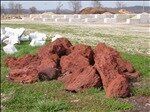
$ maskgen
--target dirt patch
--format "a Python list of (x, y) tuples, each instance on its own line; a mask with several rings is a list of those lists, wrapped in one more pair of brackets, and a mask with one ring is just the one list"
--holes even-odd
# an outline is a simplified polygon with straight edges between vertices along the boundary
[(87, 88), (94, 87), (99, 87), (103, 85), (107, 97), (126, 97), (130, 95), (130, 87), (129, 87), (131, 79), (136, 79), (139, 77), (139, 73), (134, 69), (130, 63), (122, 59), (119, 53), (114, 48), (109, 47), (102, 43), (98, 44), (94, 50), (89, 46), (80, 44), (73, 46), (68, 39), (64, 38), (58, 38), (54, 42), (50, 42), (46, 45), (40, 48), (37, 54), (33, 55), (27, 55), (23, 57), (19, 58), (15, 58), (11, 57), (7, 58), (5, 62), (8, 67), (10, 68), (10, 72), (8, 78), (10, 81), (20, 83), (33, 83), (39, 80), (43, 81), (48, 80), (57, 79), (65, 84), (65, 89), (68, 91), (72, 91), (77, 92)]
[(104, 8), (100, 8), (96, 7), (98, 8), (88, 7), (83, 9), (78, 13), (81, 14), (102, 14), (107, 12), (108, 14), (108, 12), (112, 14), (120, 13), (118, 12), (120, 11), (116, 11), (111, 9), (111, 10)]
[(122, 101), (131, 103), (136, 107), (132, 110), (122, 111), (125, 112), (149, 112), (150, 108), (150, 97), (140, 96), (134, 96), (132, 97), (127, 98), (123, 99), (119, 99)]

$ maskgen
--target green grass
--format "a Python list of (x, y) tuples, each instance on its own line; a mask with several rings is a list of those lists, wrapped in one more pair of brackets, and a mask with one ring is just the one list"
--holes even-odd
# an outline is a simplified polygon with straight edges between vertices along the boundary
[(130, 61), (134, 66), (135, 69), (138, 70), (139, 70), (141, 76), (141, 80), (140, 81), (141, 85), (137, 87), (132, 88), (131, 90), (133, 95), (137, 95), (150, 96), (150, 87), (149, 89), (150, 85), (150, 68), (149, 70), (150, 58), (147, 56), (137, 55), (133, 54), (135, 55), (131, 54), (133, 55), (130, 54), (124, 53), (122, 55), (125, 59)]
[[(75, 93), (66, 92), (62, 83), (59, 82), (54, 80), (52, 81), (39, 82), (32, 84), (27, 84), (23, 85), (12, 83), (7, 80), (6, 75), (8, 75), (8, 70), (4, 63), (4, 60), (7, 56), (1, 48), (1, 94), (2, 92), (4, 98), (2, 98), (2, 104), (4, 107), (3, 112), (57, 112), (67, 112), (65, 111), (74, 112), (111, 112), (123, 110), (126, 110), (134, 108), (133, 104), (129, 103), (123, 102), (117, 99), (109, 99), (105, 98), (105, 93), (103, 89), (99, 88), (100, 89), (92, 88), (88, 89), (83, 92)], [(127, 59), (128, 60), (133, 64), (136, 69), (140, 71), (141, 75), (141, 86), (139, 87), (132, 88), (132, 93), (135, 95), (150, 96), (150, 89), (148, 88), (150, 84), (149, 65), (150, 61), (148, 56), (136, 55), (126, 53), (122, 53), (123, 58)], [(32, 54), (36, 53), (38, 47), (34, 47), (28, 46), (29, 42), (24, 42), (19, 45), (16, 45), (18, 52), (11, 56), (19, 57), (23, 56), (26, 54)], [(81, 42), (77, 40), (72, 42), (75, 44)], [(36, 26), (31, 25), (29, 27), (34, 29)], [(47, 30), (53, 30), (53, 28), (49, 29)], [(18, 25), (14, 25), (15, 28)], [(28, 25), (26, 25), (27, 29)], [(47, 28), (43, 29), (44, 30)]]
[[(123, 52), (137, 53), (138, 52), (144, 54), (145, 54), (148, 52), (148, 48), (146, 42), (148, 42), (148, 38), (144, 37), (141, 35), (139, 35), (139, 36), (126, 33), (123, 35), (118, 33), (110, 32), (108, 28), (105, 29), (99, 28), (94, 29), (89, 27), (83, 27), (72, 25), (64, 25), (66, 26), (59, 25), (36, 23), (23, 23), (17, 22), (19, 23), (1, 23), (2, 28), (3, 27), (7, 26), (15, 28), (22, 27), (28, 29), (27, 34), (32, 31), (39, 31), (44, 33), (48, 35), (48, 37), (51, 37), (56, 33), (60, 34), (69, 38), (69, 40), (74, 41), (76, 41), (77, 44), (79, 41), (85, 44), (91, 45), (92, 46), (97, 44), (100, 42), (104, 42), (108, 45), (110, 45), (120, 51)], [(107, 32), (108, 32), (110, 33), (106, 33)]]

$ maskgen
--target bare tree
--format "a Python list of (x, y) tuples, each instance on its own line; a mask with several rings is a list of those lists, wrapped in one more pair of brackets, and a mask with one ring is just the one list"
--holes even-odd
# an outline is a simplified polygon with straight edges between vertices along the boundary
[(2, 4), (1, 7), (1, 14), (4, 14), (5, 12), (5, 4)]
[(60, 14), (61, 10), (61, 9), (63, 5), (61, 2), (59, 2), (56, 7), (56, 13), (59, 14)]
[(9, 13), (15, 14), (13, 13), (15, 13), (15, 3), (14, 2), (10, 2), (8, 5), (8, 7), (10, 11)]
[(18, 3), (17, 4), (16, 2), (15, 7), (16, 14), (21, 14), (22, 12), (22, 4)]
[(22, 12), (22, 4), (18, 3), (10, 2), (8, 5), (10, 11), (11, 9), (11, 12), (9, 13), (16, 14), (21, 14)]
[(93, 0), (92, 2), (92, 6), (95, 8), (99, 8), (103, 6), (102, 5), (101, 2), (97, 0)]
[(117, 8), (122, 8), (126, 6), (125, 2), (117, 2), (116, 5)]
[(72, 9), (74, 14), (75, 13), (78, 13), (80, 10), (82, 6), (81, 3), (81, 1), (71, 1), (70, 0), (69, 5)]
[(34, 14), (38, 12), (36, 8), (37, 7), (32, 6), (34, 7), (29, 8), (31, 14)]

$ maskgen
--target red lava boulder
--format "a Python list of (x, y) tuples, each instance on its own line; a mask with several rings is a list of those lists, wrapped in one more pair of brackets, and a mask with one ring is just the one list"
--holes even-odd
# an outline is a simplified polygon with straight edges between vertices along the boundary
[(65, 56), (61, 57), (60, 64), (60, 65), (62, 69), (62, 73), (68, 72), (71, 73), (79, 69), (82, 69), (88, 66), (89, 64), (89, 60), (81, 55), (79, 54), (72, 53), (67, 56)]
[(65, 89), (68, 91), (77, 92), (87, 88), (93, 87), (97, 87), (101, 86), (101, 80), (99, 76), (96, 72), (95, 68), (93, 66), (89, 66), (83, 69), (78, 70), (70, 74), (67, 74), (59, 78), (60, 81), (64, 82), (65, 86)]
[[(125, 82), (126, 84), (121, 85), (122, 83), (117, 80), (117, 76), (118, 78), (121, 74), (123, 77), (127, 77), (128, 76), (124, 74), (127, 73), (129, 73), (134, 71), (133, 67), (128, 63), (122, 59), (118, 52), (112, 48), (109, 47), (102, 43), (100, 44), (98, 44), (95, 49), (95, 59), (94, 57), (95, 63), (95, 67), (99, 73), (101, 77), (104, 89), (105, 89), (106, 93), (107, 94), (108, 94), (107, 91), (112, 91), (107, 89), (110, 85), (115, 83), (119, 85), (117, 86), (113, 86), (114, 90), (118, 90), (118, 92), (120, 92), (119, 97), (123, 97), (127, 96), (129, 92), (125, 90), (118, 89), (116, 88), (121, 86), (122, 89), (127, 88), (125, 87), (129, 84), (126, 80)], [(106, 96), (112, 97), (110, 96), (116, 97), (118, 96), (114, 96), (117, 94), (112, 94), (111, 96), (109, 95)], [(122, 92), (121, 91), (126, 91), (126, 94)], [(115, 82), (112, 81), (116, 80), (115, 81)]]
[(39, 80), (44, 81), (44, 80), (48, 80), (57, 79), (57, 78), (60, 74), (60, 70), (58, 69), (59, 67), (59, 60), (60, 60), (58, 55), (56, 54), (52, 54), (48, 57), (50, 58), (46, 58), (41, 61), (41, 65), (39, 66), (38, 67), (38, 74)]
[(8, 57), (5, 61), (5, 63), (9, 68), (14, 69), (20, 69), (26, 66), (30, 66), (35, 67), (39, 65), (40, 65), (41, 61), (38, 57), (37, 55), (33, 55), (30, 54), (26, 55), (24, 57), (18, 58), (12, 57)]
[(128, 78), (126, 78), (122, 75), (117, 75), (117, 78), (116, 78), (109, 83), (109, 85), (106, 90), (106, 96), (109, 97), (127, 97), (130, 93), (129, 83), (127, 79)]
[(25, 55), (24, 57), (18, 58), (11, 57), (7, 58), (5, 62), (8, 67), (10, 68), (10, 72), (8, 76), (8, 79), (13, 82), (21, 83), (25, 84), (23, 83), (33, 83), (37, 81), (38, 79), (38, 74), (37, 65), (38, 67), (41, 63), (41, 60), (39, 59), (37, 55), (32, 55), (28, 54), (30, 55)]
[(60, 70), (56, 68), (49, 68), (51, 67), (44, 69), (39, 72), (38, 73), (38, 77), (40, 81), (50, 80), (55, 79), (57, 79), (58, 78), (60, 74)]
[(129, 83), (130, 79), (136, 79), (140, 76), (138, 71), (133, 68), (132, 64), (122, 59), (120, 55), (117, 51), (112, 48), (105, 45), (105, 44), (101, 43), (97, 45), (94, 52), (91, 47), (83, 44), (80, 44), (73, 46), (68, 39), (64, 38), (59, 38), (54, 41), (47, 44), (39, 49), (37, 55), (32, 55), (28, 54), (23, 57), (19, 58), (10, 57), (6, 59), (5, 64), (9, 67), (10, 71), (8, 78), (10, 81), (18, 83), (33, 83), (39, 80), (42, 81), (48, 80), (57, 79), (63, 82), (67, 91), (77, 92), (87, 88), (94, 87), (98, 87), (103, 85), (107, 97), (125, 97), (130, 94)]
[(71, 51), (71, 53), (81, 54), (83, 56), (88, 59), (89, 59), (90, 64), (93, 64), (94, 62), (93, 53), (94, 55), (94, 53), (91, 47), (87, 45), (81, 44), (77, 44), (79, 45), (72, 46), (70, 47)]
[(39, 49), (38, 54), (39, 57), (45, 59), (43, 58), (48, 57), (52, 54), (56, 54), (60, 57), (64, 55), (66, 55), (70, 53), (70, 49), (69, 49), (72, 45), (68, 39), (64, 38), (59, 38), (57, 39), (53, 42), (49, 42), (48, 44), (44, 46)]
[(69, 49), (72, 45), (68, 39), (64, 38), (60, 38), (56, 39), (53, 43), (52, 41), (51, 46), (50, 50), (51, 48), (50, 52), (51, 52), (58, 55), (60, 57), (64, 55), (68, 55), (70, 53), (70, 49)]
[(47, 58), (46, 59), (50, 57), (51, 54), (54, 54), (52, 53), (51, 52), (51, 45), (50, 47), (51, 43), (50, 41), (48, 44), (43, 46), (38, 49), (38, 53), (37, 54), (39, 58), (43, 59)]
[(140, 76), (140, 72), (138, 71), (136, 71), (132, 73), (129, 72), (125, 72), (124, 75), (127, 76), (128, 79), (133, 82), (135, 81), (139, 81)]
[(34, 68), (23, 68), (21, 69), (14, 69), (10, 71), (8, 79), (9, 80), (16, 83), (23, 83), (21, 84), (33, 83), (37, 81), (38, 79), (38, 74), (37, 76), (38, 71)]
[(47, 68), (58, 68), (59, 64), (59, 56), (56, 54), (52, 54), (52, 56), (51, 54), (49, 58), (44, 58), (46, 59), (41, 60), (41, 64), (38, 66), (38, 70), (39, 72)]

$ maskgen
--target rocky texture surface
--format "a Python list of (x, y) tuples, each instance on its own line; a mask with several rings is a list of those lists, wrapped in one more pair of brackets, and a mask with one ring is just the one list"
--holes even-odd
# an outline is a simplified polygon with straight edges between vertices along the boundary
[(123, 60), (118, 52), (112, 48), (105, 45), (106, 44), (101, 43), (97, 45), (95, 49), (95, 56), (94, 58), (95, 62), (95, 66), (99, 73), (101, 77), (104, 89), (105, 89), (107, 97), (125, 97), (129, 95), (129, 86), (128, 79), (131, 77), (127, 77), (130, 75), (124, 75), (128, 73), (129, 74), (134, 72), (135, 71), (131, 64)]
[(60, 61), (60, 65), (62, 69), (62, 73), (69, 72), (70, 73), (74, 72), (79, 69), (82, 69), (88, 66), (89, 64), (89, 63), (88, 59), (79, 54), (72, 53), (67, 56), (63, 56)]
[(70, 43), (70, 41), (65, 38), (59, 38), (54, 41), (49, 43), (38, 50), (37, 54), (33, 55), (27, 55), (23, 57), (19, 58), (10, 57), (6, 59), (5, 64), (9, 67), (10, 71), (8, 78), (10, 81), (18, 83), (32, 83), (40, 80), (41, 81), (56, 79), (64, 83), (66, 91), (70, 91), (75, 92), (81, 91), (87, 88), (94, 87), (99, 87), (103, 85), (107, 97), (126, 97), (130, 95), (130, 89), (129, 85), (131, 80), (139, 79), (139, 72), (134, 69), (130, 63), (122, 59), (120, 55), (117, 51), (110, 47), (109, 47), (102, 43), (98, 44), (94, 50), (89, 46), (83, 44), (79, 44), (74, 46)]
[(93, 66), (89, 66), (83, 69), (79, 69), (76, 71), (70, 74), (66, 74), (66, 75), (59, 79), (60, 80), (63, 82), (64, 82), (66, 90), (70, 91), (74, 91), (77, 92), (82, 90), (86, 88), (95, 87), (100, 87), (101, 85), (101, 80), (99, 76), (96, 72), (96, 70)]
[(30, 66), (35, 67), (39, 65), (40, 65), (41, 62), (39, 58), (37, 57), (39, 56), (29, 54), (27, 55), (23, 56), (25, 57), (18, 58), (12, 57), (8, 57), (5, 61), (6, 65), (11, 69), (20, 69), (26, 66)]
[(10, 71), (8, 79), (13, 82), (25, 84), (28, 83), (33, 83), (37, 81), (38, 80), (37, 73), (38, 73), (37, 69), (33, 68), (24, 68), (20, 69), (15, 69)]
[(79, 54), (83, 56), (88, 59), (89, 59), (90, 64), (94, 64), (94, 58), (93, 57), (94, 53), (91, 47), (87, 45), (81, 44), (77, 44), (79, 45), (72, 46), (70, 47), (71, 51), (71, 53), (75, 54)]

